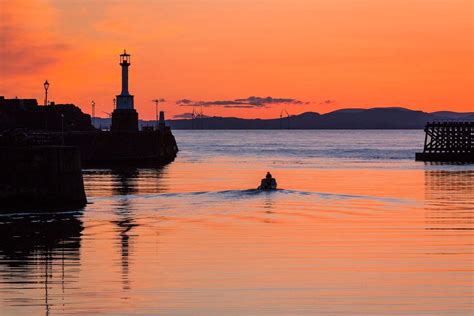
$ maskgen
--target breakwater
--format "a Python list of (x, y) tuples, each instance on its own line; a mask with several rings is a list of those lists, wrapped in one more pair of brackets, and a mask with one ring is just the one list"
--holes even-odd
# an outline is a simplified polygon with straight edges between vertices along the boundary
[(73, 132), (64, 134), (64, 144), (71, 146), (78, 146), (81, 155), (82, 163), (84, 168), (97, 167), (105, 167), (128, 166), (138, 167), (147, 166), (159, 166), (170, 162), (175, 159), (178, 149), (175, 139), (169, 127), (155, 130), (114, 132), (110, 131)]
[(78, 148), (63, 146), (0, 146), (0, 211), (31, 209), (38, 210), (45, 208), (50, 209), (62, 208), (62, 209), (83, 207), (87, 202), (82, 178), (80, 154)]

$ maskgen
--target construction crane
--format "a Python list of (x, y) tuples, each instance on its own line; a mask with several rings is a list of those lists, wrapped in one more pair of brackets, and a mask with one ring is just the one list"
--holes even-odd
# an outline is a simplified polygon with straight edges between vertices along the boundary
[(284, 110), (283, 108), (280, 114), (280, 129), (282, 129), (283, 119), (283, 114), (286, 114), (287, 118), (287, 129), (290, 129), (290, 115), (288, 111), (284, 108)]
[[(203, 112), (203, 108), (201, 104), (200, 107), (200, 112), (196, 111), (195, 106), (196, 105), (193, 105), (192, 120), (192, 128), (193, 130), (196, 126), (197, 129), (203, 129), (203, 119), (206, 117)], [(195, 123), (196, 121), (196, 125)], [(200, 123), (202, 124), (199, 124)]]

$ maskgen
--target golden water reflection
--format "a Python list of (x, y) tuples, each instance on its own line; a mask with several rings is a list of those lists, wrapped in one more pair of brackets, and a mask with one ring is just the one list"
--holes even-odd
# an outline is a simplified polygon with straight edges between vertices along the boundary
[(425, 172), (425, 201), (427, 213), (426, 217), (429, 229), (446, 230), (472, 230), (474, 221), (474, 170), (458, 171), (431, 170)]
[[(467, 315), (473, 311), (472, 298), (473, 291), (472, 218), (474, 196), (473, 171), (356, 169), (297, 170), (279, 169), (274, 172), (285, 191), (260, 193), (249, 190), (263, 167), (257, 163), (239, 169), (222, 162), (200, 165), (191, 173), (188, 164), (175, 163), (162, 169), (92, 170), (85, 173), (86, 188), (92, 203), (80, 214), (66, 215), (70, 227), (52, 235), (43, 232), (52, 232), (60, 221), (39, 220), (38, 225), (28, 229), (29, 218), (2, 217), (0, 256), (0, 306), (5, 314), (26, 313), (116, 314), (213, 315), (273, 315), (382, 314)], [(23, 226), (18, 240), (12, 240), (13, 232)]]

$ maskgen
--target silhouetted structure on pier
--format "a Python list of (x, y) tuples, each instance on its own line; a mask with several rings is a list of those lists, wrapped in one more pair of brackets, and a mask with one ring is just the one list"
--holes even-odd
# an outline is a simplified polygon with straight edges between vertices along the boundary
[(119, 132), (124, 131), (138, 131), (138, 114), (134, 107), (134, 96), (129, 93), (128, 88), (128, 68), (131, 64), (130, 59), (130, 55), (125, 52), (120, 55), (120, 64), (122, 68), (122, 89), (121, 94), (116, 96), (116, 107), (112, 113), (112, 120), (111, 131)]
[(424, 149), (422, 153), (416, 153), (416, 160), (421, 161), (446, 162), (474, 162), (474, 122), (448, 122), (431, 122), (426, 124), (425, 131), (425, 138)]

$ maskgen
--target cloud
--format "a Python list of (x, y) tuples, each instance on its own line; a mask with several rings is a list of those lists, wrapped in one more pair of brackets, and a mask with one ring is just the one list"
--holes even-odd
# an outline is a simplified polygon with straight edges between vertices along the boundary
[(274, 98), (269, 96), (267, 97), (260, 97), (252, 96), (245, 99), (237, 99), (234, 101), (245, 102), (252, 105), (260, 105), (265, 104), (263, 105), (272, 104), (303, 104), (303, 102), (295, 99), (289, 98)]
[(329, 99), (325, 100), (319, 103), (321, 105), (325, 104), (324, 105), (334, 104), (335, 102), (335, 100), (334, 100)]
[(193, 101), (188, 99), (179, 99), (181, 100), (177, 100), (176, 103), (178, 105), (188, 105), (193, 103)]
[(21, 76), (38, 72), (58, 61), (59, 52), (65, 51), (68, 47), (63, 43), (57, 40), (52, 30), (53, 28), (54, 15), (48, 6), (41, 2), (34, 0), (27, 3), (16, 0), (1, 2), (0, 7), (0, 66), (2, 75), (17, 76)]
[(183, 99), (176, 101), (176, 104), (182, 106), (198, 106), (207, 107), (218, 106), (226, 108), (267, 108), (271, 105), (278, 104), (303, 104), (305, 103), (297, 99), (289, 98), (274, 98), (270, 96), (264, 97), (251, 96), (247, 98), (242, 98), (230, 100), (224, 100), (202, 101), (194, 101), (187, 99)]
[(225, 105), (222, 107), (227, 108), (268, 108), (267, 106), (257, 105), (247, 104), (243, 104), (245, 105)]
[(184, 113), (178, 114), (173, 116), (173, 119), (191, 119), (193, 116), (193, 114), (189, 112)]

